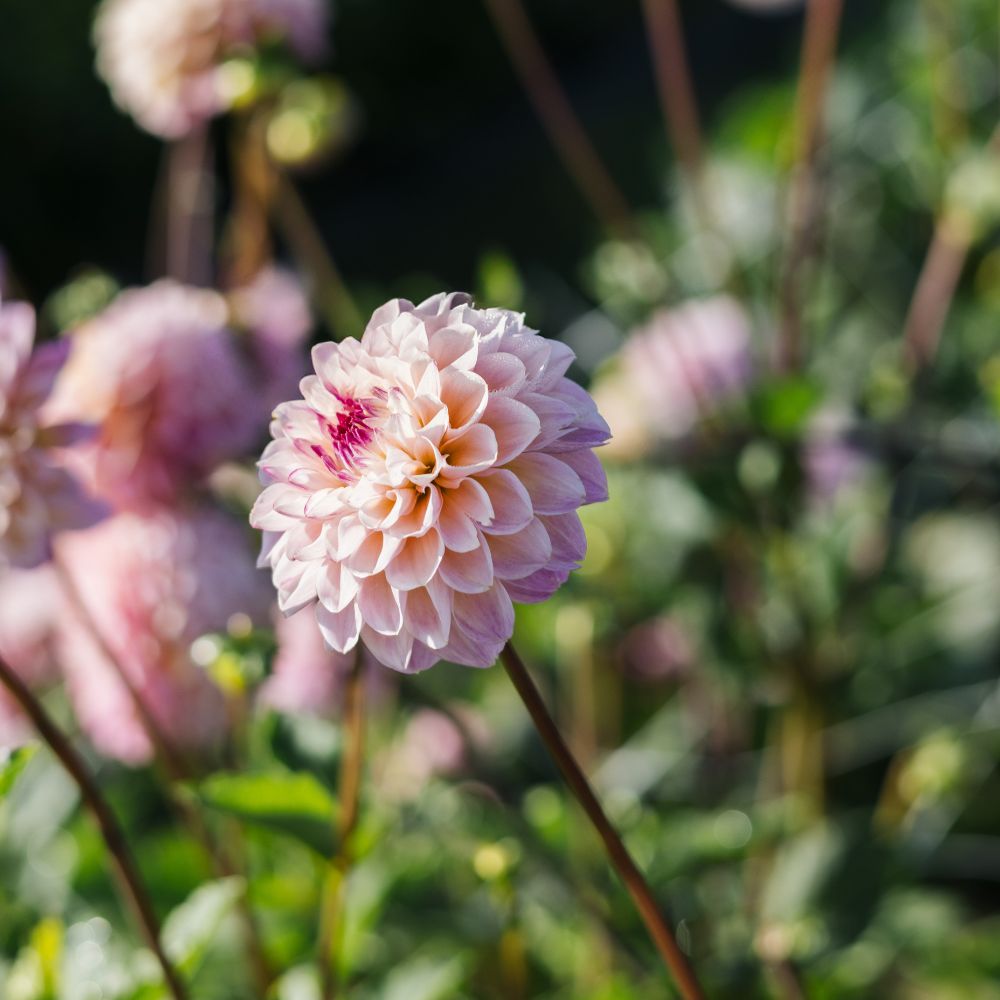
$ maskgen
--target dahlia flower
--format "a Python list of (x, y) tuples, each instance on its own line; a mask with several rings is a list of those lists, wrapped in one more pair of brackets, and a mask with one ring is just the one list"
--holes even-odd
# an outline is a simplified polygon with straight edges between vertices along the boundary
[(82, 429), (73, 425), (55, 426), (41, 417), (39, 412), (65, 359), (67, 343), (47, 344), (32, 351), (35, 328), (34, 310), (25, 303), (0, 303), (0, 569), (10, 564), (22, 568), (36, 567), (49, 557), (52, 535), (59, 530), (88, 526), (100, 517), (100, 508), (85, 497), (77, 481), (55, 462), (56, 452), (79, 437)]
[(58, 633), (58, 645), (71, 699), (80, 724), (100, 752), (133, 765), (147, 761), (153, 752), (149, 737), (130, 694), (93, 634), (96, 629), (165, 735), (177, 747), (196, 748), (216, 746), (227, 725), (224, 699), (206, 673), (191, 662), (190, 644), (206, 632), (223, 631), (234, 614), (245, 614), (260, 624), (266, 623), (271, 596), (255, 571), (246, 538), (237, 521), (211, 507), (188, 510), (162, 510), (148, 514), (121, 513), (89, 531), (64, 537), (58, 553), (86, 608), (88, 623), (71, 606)]
[(94, 27), (98, 70), (109, 86), (117, 104), (132, 115), (145, 130), (166, 138), (178, 138), (227, 108), (232, 101), (221, 66), (227, 58), (252, 50), (257, 44), (274, 39), (282, 41), (299, 57), (312, 61), (323, 54), (328, 27), (327, 0), (104, 0)]
[(288, 615), (312, 604), (322, 636), (333, 649), (345, 653), (361, 640), (381, 663), (407, 673), (424, 669), (441, 659), (478, 667), (489, 667), (513, 632), (513, 601), (534, 602), (548, 598), (580, 563), (587, 545), (576, 508), (606, 498), (606, 476), (592, 448), (607, 441), (609, 430), (587, 393), (565, 377), (573, 352), (524, 325), (523, 316), (501, 309), (477, 310), (467, 295), (442, 293), (418, 305), (394, 299), (375, 312), (361, 340), (321, 344), (313, 350), (314, 374), (301, 381), (303, 399), (278, 406), (271, 429), (274, 438), (258, 463), (264, 487), (250, 518), (265, 533), (261, 564), (270, 565), (281, 609)]
[(94, 490), (122, 508), (136, 508), (170, 502), (225, 460), (246, 454), (264, 428), (267, 412), (259, 399), (259, 377), (229, 324), (229, 310), (224, 298), (216, 292), (163, 280), (145, 288), (125, 291), (107, 308), (72, 333), (72, 353), (56, 385), (50, 411), (57, 416), (90, 421), (100, 425), (100, 434), (81, 452), (80, 471), (90, 477)]
[(641, 453), (657, 439), (677, 439), (689, 433), (701, 418), (741, 392), (750, 380), (752, 371), (750, 323), (742, 307), (730, 297), (720, 296), (683, 303), (678, 307), (660, 310), (643, 326), (632, 332), (620, 353), (615, 366), (599, 381), (594, 394), (603, 412), (607, 413), (615, 439), (615, 451), (622, 455)]

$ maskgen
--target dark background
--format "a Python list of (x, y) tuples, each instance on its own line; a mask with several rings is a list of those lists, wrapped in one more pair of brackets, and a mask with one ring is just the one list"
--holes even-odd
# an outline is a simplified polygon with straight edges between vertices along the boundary
[[(299, 182), (349, 282), (374, 280), (387, 285), (415, 272), (431, 273), (450, 287), (471, 287), (477, 256), (483, 248), (501, 247), (530, 274), (551, 277), (549, 296), (562, 284), (570, 297), (580, 259), (600, 231), (559, 162), (515, 79), (483, 5), (477, 0), (438, 0), (431, 6), (417, 0), (341, 0), (336, 9), (329, 69), (345, 78), (365, 116), (356, 142), (337, 163)], [(42, 17), (36, 0), (5, 0), (0, 45), (0, 241), (26, 295), (38, 302), (86, 263), (108, 270), (125, 283), (144, 281), (147, 227), (162, 145), (116, 109), (94, 70), (90, 32), (95, 4), (78, 0), (47, 0)], [(662, 203), (668, 156), (638, 0), (528, 0), (527, 9), (585, 126), (632, 206), (650, 209)], [(699, 101), (705, 118), (749, 81), (785, 78), (798, 61), (801, 13), (752, 14), (717, 0), (684, 4), (683, 14)], [(853, 5), (844, 33), (863, 31), (871, 13)]]

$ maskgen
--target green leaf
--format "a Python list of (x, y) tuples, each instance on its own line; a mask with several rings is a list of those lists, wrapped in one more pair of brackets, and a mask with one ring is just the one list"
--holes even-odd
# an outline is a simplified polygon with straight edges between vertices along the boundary
[(0, 800), (6, 797), (13, 787), (18, 778), (37, 751), (37, 745), (29, 745), (12, 750), (4, 757), (0, 759)]
[(331, 795), (316, 778), (308, 774), (275, 772), (267, 774), (217, 774), (197, 786), (197, 794), (206, 805), (246, 821), (296, 838), (326, 857), (330, 857), (335, 850), (334, 829), (336, 805)]
[(793, 376), (776, 381), (761, 387), (752, 403), (752, 408), (761, 426), (775, 435), (786, 436), (800, 431), (822, 398), (822, 390), (816, 382), (805, 377)]
[(198, 970), (217, 935), (222, 922), (232, 911), (237, 901), (245, 890), (245, 881), (239, 877), (228, 877), (206, 883), (198, 888), (181, 904), (168, 915), (163, 927), (163, 941), (165, 950), (180, 970), (190, 977)]
[(454, 995), (465, 978), (463, 958), (453, 956), (436, 960), (429, 957), (418, 957), (396, 968), (383, 985), (380, 995), (386, 1000), (443, 1000)]

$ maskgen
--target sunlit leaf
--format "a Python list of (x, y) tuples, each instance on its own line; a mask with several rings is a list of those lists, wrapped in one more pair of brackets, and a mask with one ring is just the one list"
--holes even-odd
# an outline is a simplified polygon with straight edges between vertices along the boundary
[(37, 751), (37, 745), (28, 745), (13, 750), (5, 757), (0, 760), (0, 799), (2, 799), (10, 792), (18, 778)]
[(189, 976), (195, 972), (204, 959), (224, 919), (231, 913), (245, 886), (244, 879), (237, 877), (229, 877), (203, 884), (186, 900), (168, 915), (163, 928), (163, 940), (165, 949), (177, 966)]
[(246, 821), (296, 838), (328, 858), (334, 851), (334, 826), (336, 806), (332, 796), (313, 775), (287, 772), (274, 772), (267, 774), (220, 774), (212, 776), (197, 787), (197, 793), (206, 805)]

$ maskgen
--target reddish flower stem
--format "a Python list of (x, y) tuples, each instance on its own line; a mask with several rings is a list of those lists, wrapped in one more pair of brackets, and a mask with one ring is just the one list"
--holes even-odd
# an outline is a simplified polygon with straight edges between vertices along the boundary
[(167, 235), (166, 266), (168, 275), (178, 280), (197, 285), (208, 285), (212, 279), (212, 232), (214, 213), (214, 178), (212, 174), (212, 146), (207, 127), (202, 126), (171, 144), (167, 152), (167, 176), (168, 192), (166, 230)]
[(780, 326), (779, 363), (783, 370), (795, 370), (802, 362), (802, 321), (803, 269), (816, 248), (815, 227), (817, 207), (816, 155), (822, 133), (823, 111), (838, 38), (843, 0), (808, 0), (803, 40), (795, 122), (795, 156), (788, 199), (788, 232), (780, 299)]
[(346, 740), (339, 778), (339, 813), (336, 830), (338, 842), (324, 889), (317, 946), (323, 1000), (331, 1000), (336, 996), (340, 945), (342, 937), (345, 881), (353, 861), (352, 837), (358, 823), (365, 740), (364, 672), (363, 653), (360, 644), (356, 648), (353, 665), (348, 677), (344, 697), (343, 724)]
[[(912, 376), (928, 365), (936, 354), (942, 333), (974, 236), (974, 224), (961, 213), (944, 210), (939, 213), (930, 245), (919, 275), (905, 321), (903, 335), (903, 360), (908, 371)], [(996, 156), (1000, 151), (1000, 126), (996, 127), (987, 145), (987, 151)]]
[(697, 105), (686, 54), (680, 14), (676, 0), (642, 0), (650, 48), (652, 52), (660, 102), (670, 140), (691, 189), (695, 206), (705, 229), (711, 231), (716, 228), (706, 195), (704, 179), (704, 147)]
[(0, 657), (0, 682), (7, 688), (78, 787), (83, 800), (99, 827), (110, 856), (121, 890), (147, 944), (154, 954), (161, 968), (166, 986), (174, 1000), (186, 1000), (186, 990), (162, 947), (159, 922), (148, 893), (133, 859), (122, 829), (83, 760), (32, 693), (8, 664)]
[(619, 237), (633, 237), (635, 233), (628, 204), (584, 130), (545, 54), (520, 0), (484, 0), (505, 50), (526, 94), (564, 166), (597, 218), (610, 233)]
[(499, 657), (530, 715), (538, 732), (575, 797), (602, 839), (610, 861), (627, 888), (645, 925), (670, 972), (684, 1000), (704, 1000), (704, 995), (688, 959), (677, 943), (671, 930), (659, 907), (650, 887), (605, 813), (581, 768), (561, 735), (527, 669), (512, 645), (508, 642)]

